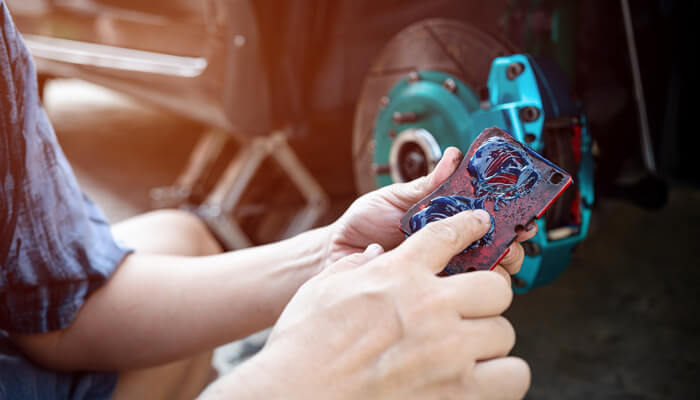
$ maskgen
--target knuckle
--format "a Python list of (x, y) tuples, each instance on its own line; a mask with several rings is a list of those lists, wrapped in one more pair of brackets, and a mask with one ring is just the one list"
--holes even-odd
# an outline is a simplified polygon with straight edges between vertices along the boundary
[(425, 227), (431, 235), (438, 237), (443, 243), (453, 248), (458, 248), (462, 246), (460, 231), (450, 220), (442, 220), (426, 225)]
[(492, 289), (497, 296), (502, 299), (501, 309), (502, 308), (504, 312), (510, 305), (512, 301), (513, 297), (513, 292), (509, 282), (497, 273), (491, 273), (489, 277), (491, 281), (491, 285)]
[(512, 324), (504, 317), (498, 315), (494, 321), (498, 328), (498, 330), (501, 334), (504, 342), (509, 352), (514, 347), (516, 339), (516, 335), (515, 330)]
[(507, 283), (507, 284), (510, 288), (511, 285), (511, 278), (509, 272), (504, 266), (500, 265), (498, 265), (493, 271), (497, 272)]
[(467, 220), (463, 224), (466, 238), (470, 243), (482, 237), (488, 230), (490, 225), (484, 222), (471, 212), (469, 212), (463, 217)]
[(422, 193), (428, 189), (430, 185), (429, 179), (428, 176), (421, 176), (413, 181), (414, 184), (411, 187), (415, 193)]
[(393, 275), (398, 274), (401, 276), (405, 276), (405, 274), (409, 273), (410, 267), (416, 266), (416, 261), (411, 257), (412, 253), (410, 252), (398, 252), (394, 251), (394, 252), (385, 253), (384, 258), (387, 261), (380, 263), (381, 267), (376, 269), (377, 273), (381, 270)]
[(488, 271), (481, 274), (482, 285), (489, 288), (488, 291), (494, 295), (494, 298), (502, 299), (501, 307), (504, 312), (509, 307), (512, 301), (513, 295), (512, 289), (507, 280), (496, 271)]
[(512, 378), (515, 385), (514, 389), (513, 398), (517, 398), (519, 399), (524, 397), (531, 384), (531, 370), (527, 362), (522, 359), (517, 357), (512, 357), (511, 370), (507, 375)]
[(467, 224), (466, 225), (469, 229), (471, 232), (469, 233), (477, 234), (477, 232), (481, 226), (485, 224), (477, 217), (471, 212), (467, 212), (465, 216), (467, 220)]
[(434, 307), (439, 310), (455, 308), (456, 304), (456, 294), (453, 289), (448, 288), (446, 289), (441, 289), (437, 294), (433, 296), (434, 303)]

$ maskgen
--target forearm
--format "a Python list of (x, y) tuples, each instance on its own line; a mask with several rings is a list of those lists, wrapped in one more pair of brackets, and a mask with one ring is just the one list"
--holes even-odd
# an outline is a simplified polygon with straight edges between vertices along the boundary
[[(285, 399), (310, 398), (301, 396), (296, 389), (282, 380), (276, 378), (260, 363), (258, 359), (261, 353), (257, 355), (234, 369), (233, 371), (221, 377), (211, 384), (207, 388), (198, 398), (198, 400), (220, 400), (229, 399), (246, 400), (269, 399)], [(272, 362), (282, 362), (273, 358)]]
[(328, 228), (321, 228), (278, 243), (214, 256), (196, 258), (134, 254), (126, 258), (109, 281), (88, 299), (72, 325), (63, 331), (46, 334), (15, 337), (16, 341), (32, 356), (41, 363), (57, 369), (126, 369), (158, 364), (182, 358), (244, 336), (273, 324), (287, 303), (302, 284), (319, 271), (326, 250), (324, 246)]

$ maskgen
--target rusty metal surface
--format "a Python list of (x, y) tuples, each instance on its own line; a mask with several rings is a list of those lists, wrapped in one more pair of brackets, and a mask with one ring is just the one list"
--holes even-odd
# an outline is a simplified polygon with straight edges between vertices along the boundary
[(384, 98), (389, 91), (399, 80), (413, 72), (428, 70), (445, 72), (457, 77), (477, 92), (481, 87), (485, 87), (492, 60), (496, 57), (516, 53), (515, 47), (503, 39), (459, 21), (444, 19), (428, 19), (411, 25), (404, 29), (389, 42), (375, 61), (366, 78), (357, 105), (353, 130), (353, 158), (356, 182), (359, 192), (364, 193), (376, 187), (372, 165), (372, 160), (374, 152), (372, 140), (374, 125), (378, 110), (392, 100)]

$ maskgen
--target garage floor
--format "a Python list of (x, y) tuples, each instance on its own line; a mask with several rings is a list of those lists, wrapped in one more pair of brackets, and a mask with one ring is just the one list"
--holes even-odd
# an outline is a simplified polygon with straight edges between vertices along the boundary
[[(700, 273), (700, 189), (675, 185), (668, 206), (658, 213), (645, 212), (622, 202), (598, 201), (591, 237), (577, 249), (572, 266), (555, 284), (516, 297), (508, 314), (519, 335), (514, 353), (526, 359), (533, 369), (533, 384), (527, 399), (700, 399), (700, 344), (698, 340), (700, 325), (696, 309), (700, 295), (697, 289)], [(62, 145), (84, 189), (105, 211), (110, 221), (115, 222), (149, 210), (148, 189), (172, 183), (183, 165), (200, 129), (197, 125), (149, 108), (109, 91), (77, 81), (53, 81), (46, 87), (46, 106)], [(218, 351), (215, 362), (220, 371), (229, 369), (264, 340), (263, 334), (247, 342), (232, 344)], [(335, 200), (335, 210), (343, 209), (349, 198)]]

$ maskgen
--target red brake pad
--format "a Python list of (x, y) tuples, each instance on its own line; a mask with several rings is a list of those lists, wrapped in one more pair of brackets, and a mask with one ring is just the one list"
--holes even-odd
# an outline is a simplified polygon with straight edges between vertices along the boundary
[(472, 144), (455, 172), (433, 192), (411, 207), (401, 219), (401, 230), (407, 236), (422, 228), (428, 223), (442, 219), (468, 209), (485, 209), (493, 217), (489, 232), (462, 252), (452, 258), (440, 275), (448, 275), (476, 270), (492, 270), (507, 253), (509, 246), (517, 236), (515, 228), (525, 226), (536, 218), (540, 218), (566, 188), (573, 182), (570, 175), (535, 152), (514, 139), (510, 134), (498, 128), (494, 127), (483, 130)]

